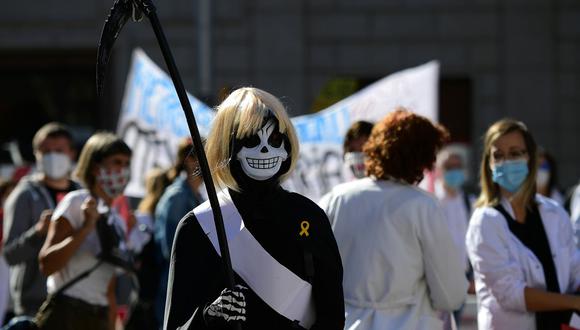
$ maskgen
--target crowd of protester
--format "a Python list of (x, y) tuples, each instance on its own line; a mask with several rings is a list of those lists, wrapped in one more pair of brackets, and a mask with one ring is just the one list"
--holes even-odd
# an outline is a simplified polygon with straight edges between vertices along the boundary
[[(465, 146), (449, 143), (449, 132), (442, 126), (400, 107), (377, 123), (355, 122), (346, 134), (344, 144), (344, 168), (351, 174), (348, 182), (336, 186), (318, 202), (330, 222), (342, 260), (346, 329), (450, 329), (460, 324), (467, 293), (477, 295), (478, 329), (555, 329), (568, 322), (573, 311), (580, 311), (580, 296), (575, 295), (580, 287), (580, 186), (561, 191), (558, 182), (557, 164), (550, 152), (539, 147), (523, 122), (505, 118), (491, 125), (485, 135), (478, 176), (470, 173)], [(39, 129), (32, 140), (36, 169), (22, 178), (0, 178), (0, 254), (0, 325), (29, 319), (44, 329), (159, 329), (163, 326), (173, 241), (181, 218), (204, 201), (203, 185), (191, 139), (183, 139), (177, 147), (174, 164), (168, 169), (156, 168), (146, 174), (146, 194), (133, 212), (122, 193), (130, 178), (131, 149), (116, 134), (101, 132), (92, 135), (77, 154), (71, 133), (65, 124), (52, 122)], [(432, 192), (419, 188), (420, 181), (434, 179)], [(128, 318), (120, 313), (119, 301), (128, 304)], [(134, 293), (128, 294), (120, 289), (128, 279)]]

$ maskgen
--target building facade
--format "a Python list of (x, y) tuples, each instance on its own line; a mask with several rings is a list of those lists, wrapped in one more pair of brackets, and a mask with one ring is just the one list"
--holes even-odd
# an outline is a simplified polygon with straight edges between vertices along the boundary
[[(326, 85), (337, 78), (353, 81), (361, 87), (388, 74), (435, 59), (441, 62), (441, 121), (451, 129), (455, 139), (472, 144), (476, 154), (480, 151), (481, 137), (489, 125), (497, 119), (508, 116), (522, 120), (530, 127), (538, 142), (557, 157), (562, 187), (570, 185), (580, 180), (580, 2), (572, 0), (294, 0), (173, 0), (155, 2), (187, 89), (213, 106), (228, 89), (248, 85), (263, 88), (282, 98), (293, 116), (310, 112)], [(31, 134), (18, 133), (14, 127), (29, 127), (32, 132), (41, 125), (41, 120), (60, 119), (81, 127), (114, 128), (121, 101), (132, 49), (140, 47), (164, 69), (162, 58), (148, 22), (128, 23), (115, 46), (104, 98), (98, 99), (93, 92), (96, 49), (101, 29), (111, 2), (91, 0), (78, 2), (47, 0), (40, 3), (9, 2), (0, 13), (0, 88), (0, 111), (2, 139), (14, 138), (25, 139)], [(211, 15), (198, 19), (202, 6), (209, 3)], [(209, 36), (209, 43), (203, 43), (203, 36)]]

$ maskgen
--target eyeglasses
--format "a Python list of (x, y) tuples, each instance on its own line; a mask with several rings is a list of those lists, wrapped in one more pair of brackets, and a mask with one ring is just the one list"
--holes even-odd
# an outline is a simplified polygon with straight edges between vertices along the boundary
[(505, 160), (514, 160), (522, 158), (527, 155), (527, 150), (512, 150), (506, 155), (504, 155), (501, 151), (497, 151), (492, 154), (491, 156), (492, 160), (496, 163), (502, 162)]

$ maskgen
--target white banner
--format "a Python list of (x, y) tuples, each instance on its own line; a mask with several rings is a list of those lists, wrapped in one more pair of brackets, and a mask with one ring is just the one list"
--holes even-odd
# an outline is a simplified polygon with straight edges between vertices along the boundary
[[(348, 169), (342, 165), (342, 146), (344, 135), (352, 122), (359, 120), (377, 122), (396, 107), (401, 105), (436, 122), (438, 118), (437, 101), (439, 64), (433, 61), (426, 64), (390, 75), (326, 109), (314, 114), (301, 116), (292, 118), (299, 138), (301, 151), (296, 170), (284, 186), (289, 189), (300, 193), (316, 201), (334, 185), (353, 179)], [(178, 140), (189, 135), (186, 120), (170, 77), (145, 55), (141, 49), (134, 50), (131, 69), (127, 81), (118, 128), (118, 133), (133, 150), (131, 181), (126, 191), (128, 196), (141, 197), (144, 193), (145, 174), (155, 165), (164, 168), (171, 165), (175, 157)], [(201, 136), (207, 136), (215, 112), (190, 94), (189, 97)]]
[(351, 123), (360, 120), (364, 120), (374, 123), (379, 121), (398, 106), (404, 106), (410, 110), (434, 121), (438, 121), (438, 87), (439, 65), (435, 60), (423, 65), (398, 72), (384, 78), (332, 106), (317, 113), (293, 118), (300, 142), (301, 154), (295, 173), (284, 185), (289, 189), (302, 193), (315, 201), (337, 184), (347, 181), (353, 177), (348, 168), (343, 165), (342, 156), (342, 145), (344, 137)]
[[(171, 78), (161, 69), (140, 49), (136, 49), (133, 53), (131, 67), (126, 84), (125, 91), (117, 132), (131, 148), (133, 152), (131, 174), (131, 180), (125, 192), (127, 196), (142, 197), (145, 192), (144, 184), (146, 175), (151, 168), (156, 167), (166, 168), (171, 166), (175, 160), (179, 139), (190, 135), (187, 123)], [(192, 96), (188, 94), (200, 135), (207, 136), (212, 121), (214, 117), (214, 111)]]

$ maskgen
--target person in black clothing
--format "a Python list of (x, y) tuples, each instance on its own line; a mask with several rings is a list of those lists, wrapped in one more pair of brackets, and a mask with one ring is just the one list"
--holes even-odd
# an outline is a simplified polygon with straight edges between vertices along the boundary
[(280, 101), (269, 93), (255, 88), (242, 88), (233, 92), (219, 107), (207, 144), (208, 161), (217, 184), (227, 187), (218, 194), (227, 234), (237, 286), (231, 290), (227, 289), (223, 265), (218, 253), (211, 211), (207, 202), (186, 215), (179, 223), (173, 244), (164, 325), (164, 329), (228, 329), (234, 321), (241, 321), (243, 329), (342, 329), (344, 325), (344, 301), (342, 287), (342, 268), (339, 252), (326, 215), (316, 204), (301, 195), (284, 190), (279, 183), (289, 175), (298, 157), (298, 143), (294, 129)]

